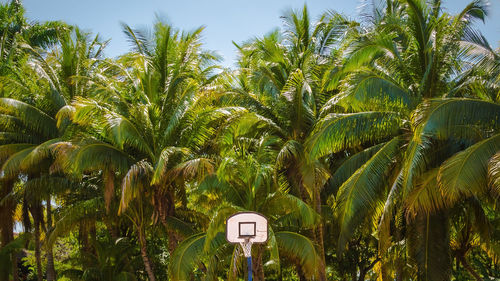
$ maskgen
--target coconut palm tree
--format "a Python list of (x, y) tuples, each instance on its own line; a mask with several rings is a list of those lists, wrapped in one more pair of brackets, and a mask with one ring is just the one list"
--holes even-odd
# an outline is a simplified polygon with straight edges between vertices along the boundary
[(212, 126), (224, 118), (229, 112), (211, 107), (209, 100), (211, 92), (205, 89), (210, 82), (216, 56), (201, 49), (200, 39), (202, 28), (187, 33), (179, 31), (160, 21), (156, 21), (152, 38), (146, 38), (145, 33), (123, 25), (124, 31), (134, 47), (134, 51), (122, 57), (116, 62), (109, 62), (110, 67), (116, 70), (115, 76), (108, 80), (106, 86), (95, 90), (93, 98), (76, 98), (61, 116), (68, 116), (85, 131), (84, 137), (75, 140), (75, 145), (68, 162), (68, 169), (80, 175), (90, 171), (101, 172), (105, 185), (105, 201), (109, 212), (115, 190), (115, 181), (120, 182), (121, 194), (118, 213), (128, 216), (136, 226), (144, 264), (150, 280), (155, 280), (153, 268), (147, 253), (146, 241), (147, 211), (151, 205), (154, 211), (154, 222), (160, 221), (167, 229), (170, 252), (174, 251), (179, 236), (169, 224), (169, 218), (176, 216), (177, 197), (184, 194), (184, 180), (197, 173), (211, 168), (211, 161), (202, 156), (206, 148), (206, 143), (214, 134), (215, 130)]
[[(458, 201), (439, 191), (443, 185), (437, 183), (442, 171), (435, 170), (450, 156), (479, 140), (471, 134), (470, 126), (475, 126), (482, 138), (491, 136), (490, 131), (498, 115), (498, 105), (490, 102), (447, 97), (473, 97), (482, 95), (472, 92), (465, 81), (471, 81), (474, 62), (488, 56), (489, 49), (483, 40), (479, 40), (471, 26), (474, 19), (482, 19), (486, 16), (485, 3), (478, 1), (473, 2), (455, 17), (442, 12), (439, 0), (427, 5), (426, 1), (409, 0), (400, 2), (388, 0), (384, 10), (378, 10), (367, 28), (360, 29), (359, 34), (347, 47), (343, 69), (335, 71), (332, 75), (347, 75), (344, 87), (340, 94), (326, 103), (337, 108), (337, 113), (328, 114), (319, 122), (307, 142), (308, 150), (314, 159), (355, 147), (355, 154), (341, 166), (333, 176), (338, 188), (333, 207), (340, 222), (339, 250), (341, 251), (355, 230), (363, 223), (380, 221), (378, 228), (381, 256), (385, 254), (391, 240), (395, 242), (403, 241), (409, 255), (417, 265), (418, 280), (448, 280), (450, 272), (448, 214), (444, 206), (451, 206)], [(396, 279), (401, 280), (403, 270), (399, 264), (395, 274)], [(434, 244), (428, 242), (431, 236), (424, 233), (433, 233)], [(447, 189), (454, 189), (454, 184), (447, 184)], [(459, 111), (462, 117), (455, 118)]]
[[(261, 38), (257, 38), (237, 46), (240, 53), (239, 68), (226, 83), (225, 94), (222, 98), (222, 103), (241, 106), (248, 109), (253, 117), (243, 116), (232, 121), (245, 123), (249, 126), (255, 126), (254, 130), (271, 131), (281, 140), (276, 160), (280, 173), (284, 174), (291, 186), (291, 193), (312, 205), (316, 212), (321, 213), (322, 200), (320, 193), (329, 175), (323, 162), (310, 159), (304, 150), (304, 142), (321, 116), (321, 106), (335, 93), (335, 89), (328, 91), (324, 88), (329, 78), (325, 76), (330, 65), (336, 62), (339, 43), (349, 32), (350, 26), (355, 24), (337, 13), (329, 12), (323, 14), (315, 24), (311, 22), (307, 6), (300, 11), (288, 11), (282, 18), (285, 26), (283, 32), (274, 31)], [(310, 235), (318, 246), (321, 258), (320, 280), (326, 280), (323, 238), (323, 221), (320, 221)]]
[[(199, 232), (184, 240), (173, 254), (170, 275), (173, 280), (188, 280), (200, 266), (209, 281), (226, 272), (228, 280), (236, 280), (242, 267), (241, 250), (238, 245), (230, 247), (224, 239), (225, 221), (231, 214), (240, 211), (254, 211), (262, 213), (269, 218), (269, 236), (267, 245), (254, 245), (254, 258), (253, 269), (255, 280), (264, 280), (264, 260), (269, 253), (267, 275), (280, 274), (281, 264), (295, 267), (301, 278), (314, 279), (318, 277), (318, 269), (321, 261), (313, 242), (301, 233), (304, 229), (310, 229), (318, 222), (319, 216), (315, 211), (300, 199), (288, 193), (288, 185), (284, 177), (277, 177), (275, 162), (278, 152), (275, 147), (282, 141), (271, 134), (264, 134), (240, 123), (231, 123), (220, 133), (220, 157), (217, 161), (217, 170), (200, 180), (199, 186), (196, 182), (190, 198), (195, 209), (199, 211), (210, 210), (211, 220)], [(279, 257), (288, 257), (291, 262), (287, 262)]]
[[(76, 29), (71, 32), (63, 32), (59, 34), (61, 49), (57, 47), (51, 52), (47, 54), (43, 49), (36, 49), (28, 45), (23, 45), (23, 50), (31, 56), (31, 63), (20, 66), (12, 71), (11, 75), (2, 77), (3, 90), (10, 93), (13, 97), (26, 98), (25, 101), (9, 98), (1, 98), (1, 111), (4, 117), (2, 127), (4, 137), (4, 145), (0, 148), (3, 156), (2, 177), (8, 182), (13, 182), (21, 175), (28, 177), (24, 184), (23, 197), (33, 216), (34, 224), (38, 280), (42, 279), (40, 252), (40, 228), (43, 223), (43, 212), (42, 201), (45, 200), (49, 224), (48, 228), (52, 228), (51, 203), (51, 197), (61, 181), (61, 169), (54, 165), (55, 155), (54, 149), (68, 131), (68, 120), (63, 120), (58, 125), (55, 114), (69, 102), (75, 91), (83, 93), (88, 86), (73, 83), (72, 78), (81, 73), (88, 73), (99, 60), (99, 55), (104, 46), (96, 38), (90, 45), (87, 35)], [(55, 280), (52, 250), (48, 248), (48, 280)], [(12, 212), (10, 218), (5, 220), (11, 225), (10, 231), (12, 231)], [(34, 92), (39, 94), (35, 96), (29, 96)], [(28, 198), (29, 194), (38, 196)], [(35, 192), (30, 188), (39, 189)], [(52, 190), (46, 188), (52, 186)], [(15, 207), (14, 203), (11, 208)]]

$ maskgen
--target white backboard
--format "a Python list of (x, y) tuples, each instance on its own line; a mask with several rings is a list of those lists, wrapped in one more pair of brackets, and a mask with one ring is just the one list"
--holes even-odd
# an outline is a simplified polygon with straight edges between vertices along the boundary
[(247, 240), (253, 243), (266, 243), (268, 236), (268, 223), (267, 218), (260, 214), (255, 212), (239, 212), (229, 217), (226, 222), (226, 238), (228, 242), (233, 243), (239, 243), (246, 242)]

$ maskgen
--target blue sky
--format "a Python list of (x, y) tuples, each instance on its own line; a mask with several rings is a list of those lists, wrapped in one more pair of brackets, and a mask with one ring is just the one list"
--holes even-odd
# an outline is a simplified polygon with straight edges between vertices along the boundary
[[(112, 39), (106, 50), (106, 56), (116, 56), (127, 51), (130, 47), (121, 31), (120, 22), (124, 22), (133, 27), (144, 27), (151, 26), (157, 14), (166, 19), (177, 28), (188, 30), (201, 26), (205, 26), (203, 40), (207, 49), (214, 50), (224, 57), (224, 66), (232, 66), (237, 53), (231, 41), (239, 43), (255, 36), (260, 36), (281, 25), (280, 15), (288, 8), (299, 9), (306, 3), (313, 19), (317, 18), (324, 10), (334, 10), (353, 18), (359, 17), (359, 7), (362, 2), (357, 0), (313, 0), (309, 1), (299, 0), (122, 0), (23, 0), (29, 18), (40, 21), (51, 20), (62, 20), (79, 26), (85, 30), (97, 33), (104, 39)], [(491, 0), (490, 15), (485, 24), (479, 24), (480, 29), (494, 47), (498, 47), (500, 38), (500, 0)], [(457, 13), (472, 0), (443, 0), (444, 6), (449, 13)]]

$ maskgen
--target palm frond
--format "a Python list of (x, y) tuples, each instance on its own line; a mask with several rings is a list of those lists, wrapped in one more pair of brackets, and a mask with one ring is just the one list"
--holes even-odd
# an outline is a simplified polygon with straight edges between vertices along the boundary
[(185, 148), (171, 146), (163, 149), (155, 166), (153, 176), (152, 174), (151, 184), (154, 185), (159, 183), (163, 180), (167, 173), (168, 167), (173, 167), (171, 162), (175, 155), (183, 156), (189, 154), (189, 149)]
[[(280, 192), (276, 192), (268, 196), (262, 206), (260, 211), (266, 214), (274, 214), (279, 217), (282, 216), (286, 218), (286, 220), (290, 220), (288, 223), (292, 225), (298, 224), (303, 227), (308, 228), (314, 227), (318, 223), (320, 218), (318, 214), (307, 204), (297, 197), (290, 194), (285, 194)], [(280, 220), (280, 223), (287, 223), (283, 220)]]
[(120, 206), (118, 212), (119, 214), (125, 212), (130, 202), (137, 197), (141, 197), (142, 194), (146, 191), (149, 184), (151, 175), (153, 170), (151, 164), (144, 160), (142, 160), (132, 165), (126, 174), (123, 178), (121, 186), (121, 193)]
[(378, 142), (396, 135), (400, 132), (403, 121), (396, 113), (378, 112), (362, 112), (364, 113), (341, 114), (330, 114), (318, 122), (313, 132), (307, 141), (306, 146), (312, 158), (316, 159), (331, 153), (339, 152), (347, 148), (353, 147), (370, 142)]
[(500, 192), (500, 153), (496, 153), (491, 159), (489, 163), (489, 171), (490, 185), (495, 189), (497, 193)]
[(4, 163), (8, 158), (17, 153), (31, 147), (34, 147), (34, 145), (29, 143), (11, 143), (13, 144), (8, 144), (0, 145), (0, 163)]
[(500, 120), (500, 105), (490, 102), (478, 100), (453, 98), (451, 99), (435, 99), (426, 101), (419, 106), (413, 118), (413, 123), (416, 128), (415, 133), (416, 136), (431, 136), (440, 139), (447, 139), (451, 137), (458, 137), (467, 135), (471, 127), (477, 127), (484, 130), (499, 128)]
[(69, 169), (73, 172), (80, 175), (86, 172), (91, 171), (106, 170), (110, 169), (118, 172), (125, 173), (129, 168), (132, 161), (128, 155), (112, 146), (105, 143), (91, 143), (78, 148), (71, 153), (69, 161), (68, 160)]
[[(456, 154), (444, 162), (439, 170), (439, 187), (442, 194), (450, 203), (454, 203), (461, 199), (473, 196), (479, 196), (489, 191), (487, 179), (488, 171), (488, 163), (491, 157), (500, 150), (500, 133), (477, 143), (462, 151)], [(500, 196), (497, 189), (496, 196)]]
[(204, 246), (206, 237), (206, 233), (198, 233), (186, 239), (181, 243), (177, 246), (176, 250), (172, 254), (172, 263), (170, 266), (169, 275), (172, 280), (189, 280), (197, 263), (198, 263), (202, 256), (204, 252)]
[(381, 202), (386, 192), (387, 178), (386, 174), (399, 152), (402, 141), (398, 138), (395, 138), (388, 142), (368, 161), (355, 172), (339, 189), (336, 199), (336, 209), (340, 222), (341, 227), (338, 247), (341, 252), (344, 248), (346, 243), (358, 226), (371, 215), (373, 215), (376, 208)]
[(474, 0), (465, 7), (456, 17), (458, 19), (462, 21), (471, 21), (475, 19), (478, 19), (484, 22), (485, 19), (488, 15), (488, 2), (483, 0)]
[(79, 222), (89, 220), (93, 220), (97, 219), (105, 214), (104, 201), (101, 197), (91, 199), (79, 202), (66, 208), (64, 212), (62, 213), (60, 218), (55, 224), (54, 228), (48, 237), (46, 238), (48, 245), (53, 245), (57, 238), (72, 230)]
[(321, 262), (313, 242), (306, 237), (302, 235), (297, 233), (284, 231), (274, 233), (278, 247), (282, 256), (287, 256), (301, 266), (306, 275), (307, 279), (312, 279), (316, 277), (318, 272), (318, 267)]
[(62, 140), (55, 138), (57, 139), (52, 139), (45, 142), (39, 145), (28, 154), (21, 162), (20, 167), (23, 170), (28, 170), (32, 167), (42, 164), (40, 163), (45, 160), (49, 160), (53, 155), (53, 148)]
[(20, 173), (25, 172), (20, 168), (22, 161), (37, 147), (33, 146), (30, 146), (10, 156), (3, 164), (1, 168), (2, 177), (8, 178), (12, 178), (18, 176)]
[(39, 109), (26, 103), (14, 99), (6, 98), (0, 98), (0, 113), (11, 115), (16, 117), (22, 120), (24, 126), (31, 129), (36, 132), (45, 137), (52, 138), (57, 136), (58, 132), (56, 124), (56, 120), (51, 117)]
[[(207, 238), (205, 233), (198, 233), (186, 239), (180, 244), (178, 246), (172, 255), (172, 262), (169, 268), (169, 275), (171, 279), (181, 281), (190, 279), (193, 272), (203, 258), (205, 253), (204, 246)], [(221, 233), (210, 242), (208, 250), (210, 252), (214, 251), (227, 242), (225, 242), (224, 235)]]
[(414, 107), (419, 100), (412, 96), (408, 89), (405, 89), (390, 77), (377, 73), (361, 73), (353, 76), (349, 80), (350, 86), (341, 95), (341, 97), (335, 97), (337, 100), (336, 104), (345, 108), (351, 108), (356, 111), (382, 111), (384, 110), (400, 112), (406, 112)]
[(421, 215), (423, 214), (430, 215), (444, 209), (450, 205), (443, 197), (443, 196), (437, 189), (437, 185), (438, 169), (433, 169), (420, 176), (413, 191), (405, 197), (405, 205), (407, 217), (409, 220), (414, 218), (417, 214)]
[(364, 164), (377, 152), (386, 144), (382, 143), (377, 145), (370, 147), (355, 154), (351, 156), (340, 165), (334, 172), (325, 188), (326, 193), (329, 194), (337, 193), (339, 187), (349, 178)]

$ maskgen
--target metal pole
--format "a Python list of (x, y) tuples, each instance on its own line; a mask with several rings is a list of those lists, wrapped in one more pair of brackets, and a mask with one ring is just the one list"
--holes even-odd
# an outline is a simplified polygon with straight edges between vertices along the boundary
[(248, 271), (248, 281), (252, 281), (252, 257), (250, 256), (251, 257), (247, 257)]

